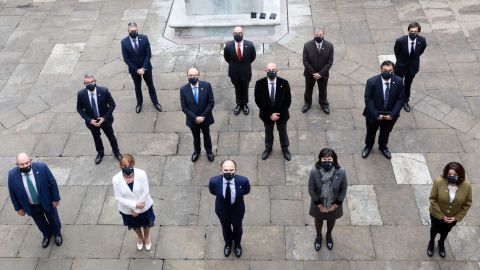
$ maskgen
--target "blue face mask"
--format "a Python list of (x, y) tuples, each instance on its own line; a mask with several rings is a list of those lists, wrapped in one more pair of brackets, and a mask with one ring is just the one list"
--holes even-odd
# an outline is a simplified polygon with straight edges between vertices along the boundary
[(126, 167), (122, 168), (123, 175), (124, 174), (126, 175), (129, 176), (134, 172), (134, 168), (132, 167)]
[(454, 184), (458, 182), (459, 177), (457, 176), (448, 176), (446, 177), (447, 181), (451, 184)]
[(188, 78), (189, 83), (193, 85), (196, 85), (197, 81), (198, 83), (198, 78), (196, 77), (191, 77), (193, 78)]

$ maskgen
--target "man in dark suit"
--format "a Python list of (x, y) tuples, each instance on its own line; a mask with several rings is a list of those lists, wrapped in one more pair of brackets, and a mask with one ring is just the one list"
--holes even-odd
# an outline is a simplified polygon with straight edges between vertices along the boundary
[(334, 54), (334, 48), (332, 44), (324, 39), (324, 31), (320, 28), (316, 28), (314, 31), (314, 39), (305, 43), (303, 51), (303, 58), (305, 83), (304, 104), (302, 111), (304, 113), (311, 109), (313, 88), (316, 82), (319, 90), (319, 103), (322, 109), (326, 114), (330, 114), (329, 104), (327, 98), (327, 87), (329, 75), (329, 71), (333, 64)]
[(152, 66), (150, 61), (151, 57), (151, 48), (147, 35), (138, 34), (137, 24), (134, 22), (128, 22), (128, 28), (129, 36), (128, 36), (121, 40), (122, 53), (124, 61), (127, 64), (129, 72), (133, 80), (135, 87), (136, 100), (137, 100), (136, 112), (140, 113), (142, 107), (143, 101), (142, 88), (141, 90), (142, 76), (147, 86), (151, 100), (157, 111), (162, 111), (162, 107), (158, 101), (152, 75)]
[(186, 116), (186, 125), (191, 129), (194, 143), (194, 152), (191, 158), (192, 162), (196, 162), (198, 159), (201, 151), (200, 132), (203, 132), (204, 141), (204, 145), (208, 160), (213, 163), (214, 159), (214, 155), (212, 151), (212, 145), (209, 126), (215, 122), (212, 114), (212, 110), (214, 106), (214, 98), (211, 85), (207, 82), (198, 80), (200, 73), (196, 68), (190, 68), (187, 72), (188, 83), (181, 87), (180, 92), (181, 107)]
[(212, 177), (209, 182), (209, 189), (210, 193), (216, 196), (215, 207), (215, 212), (219, 219), (222, 226), (223, 235), (225, 243), (224, 250), (224, 254), (227, 258), (231, 254), (233, 242), (235, 245), (235, 256), (240, 257), (242, 253), (241, 240), (243, 231), (242, 222), (245, 211), (245, 206), (243, 196), (248, 194), (250, 191), (250, 186), (249, 181), (246, 177), (234, 174), (237, 172), (235, 160), (226, 160), (221, 163), (222, 175)]
[(264, 161), (266, 159), (271, 155), (274, 137), (273, 133), (274, 125), (276, 124), (280, 139), (280, 142), (284, 158), (289, 161), (291, 159), (291, 155), (288, 149), (289, 145), (289, 141), (287, 133), (287, 122), (289, 118), (289, 108), (291, 104), (291, 91), (288, 81), (277, 76), (277, 66), (273, 63), (268, 63), (265, 69), (267, 77), (260, 79), (256, 82), (254, 91), (255, 101), (260, 110), (259, 115), (265, 126), (265, 149), (261, 156)]
[(427, 46), (426, 39), (418, 34), (421, 32), (421, 27), (418, 22), (413, 22), (408, 25), (408, 34), (397, 39), (394, 46), (394, 52), (396, 57), (395, 74), (403, 79), (404, 79), (404, 87), (405, 91), (404, 102), (404, 109), (406, 112), (410, 112), (409, 100), (411, 91), (411, 85), (416, 74), (419, 70), (420, 58)]
[(244, 115), (248, 115), (249, 111), (248, 102), (248, 93), (249, 83), (252, 77), (251, 63), (256, 59), (256, 52), (253, 42), (243, 39), (244, 32), (243, 27), (238, 26), (235, 27), (233, 32), (234, 40), (227, 42), (224, 51), (224, 58), (227, 63), (229, 63), (228, 74), (235, 89), (236, 101), (236, 106), (233, 114), (238, 115), (243, 108)]
[(43, 235), (42, 246), (44, 248), (48, 247), (52, 234), (57, 246), (62, 245), (63, 239), (61, 233), (61, 224), (57, 210), (60, 200), (59, 190), (55, 179), (48, 167), (45, 163), (37, 162), (32, 163), (32, 159), (25, 153), (20, 153), (17, 157), (17, 166), (11, 169), (8, 174), (8, 187), (11, 200), (15, 210), (21, 216), (30, 215)]
[(363, 113), (366, 119), (366, 128), (367, 130), (365, 142), (365, 147), (362, 152), (362, 157), (366, 158), (369, 154), (374, 144), (377, 130), (380, 129), (379, 139), (378, 140), (379, 148), (382, 153), (387, 159), (391, 159), (391, 154), (387, 146), (390, 132), (392, 131), (394, 125), (400, 114), (403, 103), (404, 92), (402, 79), (400, 77), (393, 75), (394, 67), (394, 63), (388, 60), (381, 63), (381, 74), (372, 77), (367, 80), (364, 97), (366, 106)]
[(113, 113), (116, 106), (114, 101), (108, 89), (104, 87), (97, 86), (95, 78), (92, 74), (86, 74), (84, 77), (84, 82), (85, 88), (78, 91), (77, 98), (77, 111), (84, 120), (87, 127), (92, 133), (97, 153), (97, 157), (95, 159), (95, 164), (99, 164), (102, 160), (104, 155), (104, 149), (100, 130), (103, 130), (109, 141), (112, 148), (113, 154), (117, 160), (120, 160), (121, 156), (112, 125), (114, 120)]

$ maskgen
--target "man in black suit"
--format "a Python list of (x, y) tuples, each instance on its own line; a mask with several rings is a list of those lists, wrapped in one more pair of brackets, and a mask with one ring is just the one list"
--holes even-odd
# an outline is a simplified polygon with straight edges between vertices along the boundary
[(87, 127), (91, 132), (93, 136), (97, 153), (98, 153), (94, 163), (98, 165), (102, 161), (104, 154), (104, 149), (100, 130), (103, 130), (109, 141), (112, 148), (113, 154), (117, 160), (120, 160), (121, 156), (112, 125), (114, 120), (113, 113), (116, 106), (114, 101), (110, 93), (106, 87), (97, 86), (95, 78), (92, 74), (86, 74), (84, 77), (84, 82), (85, 88), (78, 91), (77, 98), (77, 111), (84, 120)]
[(404, 97), (404, 109), (406, 112), (410, 112), (409, 100), (411, 91), (411, 85), (416, 74), (419, 70), (420, 58), (427, 46), (426, 39), (418, 34), (421, 32), (421, 27), (418, 22), (413, 22), (408, 25), (408, 34), (397, 39), (394, 46), (394, 51), (396, 58), (395, 74), (405, 80), (404, 81), (405, 96)]
[(277, 76), (277, 66), (273, 63), (268, 63), (265, 69), (267, 77), (260, 79), (256, 82), (254, 91), (255, 101), (260, 110), (259, 115), (260, 119), (264, 122), (265, 130), (265, 148), (266, 148), (262, 154), (262, 159), (264, 160), (268, 158), (272, 151), (274, 137), (273, 132), (275, 123), (279, 132), (280, 142), (284, 158), (289, 161), (291, 159), (291, 155), (288, 149), (289, 145), (289, 141), (287, 133), (287, 122), (289, 118), (289, 108), (291, 104), (291, 91), (288, 81)]
[(222, 226), (222, 230), (225, 243), (224, 250), (224, 255), (227, 257), (231, 254), (233, 242), (235, 245), (235, 255), (240, 258), (242, 253), (241, 241), (243, 230), (242, 223), (245, 212), (245, 205), (243, 197), (250, 192), (250, 184), (248, 178), (240, 175), (236, 175), (237, 168), (234, 160), (224, 160), (221, 164), (222, 174), (211, 178), (209, 182), (209, 190), (211, 194), (216, 196), (215, 205), (215, 212), (219, 219)]
[(366, 128), (367, 130), (365, 142), (365, 147), (362, 152), (362, 157), (366, 158), (369, 154), (374, 144), (377, 130), (380, 128), (380, 132), (378, 142), (380, 151), (388, 159), (392, 158), (387, 146), (390, 132), (392, 131), (394, 125), (400, 114), (403, 103), (404, 92), (402, 79), (400, 77), (393, 75), (394, 69), (394, 63), (388, 60), (381, 63), (381, 74), (373, 76), (367, 80), (364, 97), (366, 106), (363, 112), (366, 119)]
[(142, 75), (147, 85), (151, 100), (157, 111), (162, 111), (162, 107), (158, 101), (152, 75), (152, 66), (150, 61), (151, 57), (151, 48), (147, 35), (138, 34), (138, 28), (136, 22), (128, 22), (128, 28), (129, 36), (128, 36), (121, 40), (122, 53), (124, 61), (127, 64), (129, 72), (134, 82), (137, 103), (135, 112), (140, 113), (143, 102), (143, 98), (141, 86), (142, 82)]
[(198, 80), (200, 73), (196, 68), (190, 68), (187, 72), (188, 83), (182, 86), (180, 90), (181, 107), (186, 116), (186, 125), (191, 129), (194, 143), (194, 152), (191, 158), (192, 162), (196, 162), (198, 159), (201, 151), (200, 132), (203, 132), (205, 150), (207, 154), (207, 157), (210, 162), (214, 162), (214, 155), (212, 151), (212, 145), (209, 126), (215, 122), (212, 114), (212, 110), (214, 106), (214, 98), (211, 85), (207, 82)]
[(228, 74), (235, 89), (236, 101), (236, 106), (233, 114), (238, 115), (243, 108), (244, 115), (248, 115), (249, 111), (248, 102), (248, 93), (249, 83), (252, 77), (251, 63), (256, 59), (256, 52), (253, 42), (243, 39), (244, 31), (242, 26), (236, 26), (233, 31), (234, 40), (227, 42), (224, 51), (224, 58), (227, 63), (229, 63)]
[(314, 39), (305, 43), (303, 51), (303, 58), (305, 83), (304, 104), (302, 111), (304, 113), (311, 109), (313, 88), (316, 82), (319, 90), (319, 103), (322, 109), (326, 114), (330, 114), (329, 104), (327, 98), (327, 87), (329, 75), (329, 71), (333, 64), (334, 54), (334, 48), (332, 44), (324, 39), (324, 31), (320, 28), (316, 28), (314, 31)]

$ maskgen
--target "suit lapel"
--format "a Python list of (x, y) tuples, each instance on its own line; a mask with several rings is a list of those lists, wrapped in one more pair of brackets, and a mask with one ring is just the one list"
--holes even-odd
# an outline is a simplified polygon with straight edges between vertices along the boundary
[(35, 180), (35, 184), (37, 192), (38, 197), (40, 197), (40, 187), (41, 183), (39, 183), (43, 180), (40, 176), (40, 173), (37, 167), (32, 165), (32, 172), (34, 176)]
[(16, 179), (15, 184), (19, 186), (17, 188), (20, 192), (22, 197), (28, 202), (28, 198), (25, 187), (23, 183), (23, 180), (21, 172), (19, 172), (16, 177)]

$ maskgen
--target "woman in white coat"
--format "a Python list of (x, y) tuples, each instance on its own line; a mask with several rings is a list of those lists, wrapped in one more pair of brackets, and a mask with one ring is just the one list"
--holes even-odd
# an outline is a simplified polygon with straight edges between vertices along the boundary
[(114, 176), (112, 180), (115, 199), (118, 201), (118, 210), (122, 216), (124, 225), (128, 227), (129, 230), (133, 229), (136, 233), (138, 237), (137, 242), (137, 249), (141, 251), (145, 245), (146, 250), (150, 250), (152, 243), (150, 237), (150, 227), (154, 226), (155, 217), (152, 206), (153, 201), (149, 193), (149, 186), (147, 176), (145, 171), (134, 167), (135, 161), (132, 155), (128, 154), (124, 154), (120, 160), (119, 164), (121, 171)]

